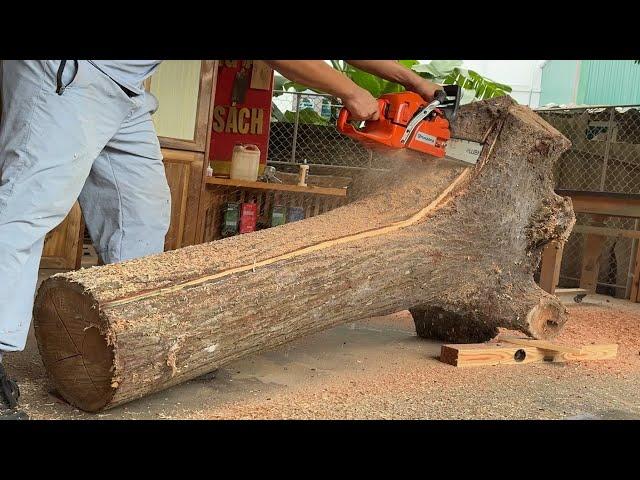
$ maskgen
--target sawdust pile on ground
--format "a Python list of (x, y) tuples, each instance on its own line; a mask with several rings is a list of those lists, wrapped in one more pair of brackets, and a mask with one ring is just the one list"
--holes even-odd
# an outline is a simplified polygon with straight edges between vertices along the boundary
[[(230, 403), (205, 411), (182, 413), (187, 418), (226, 419), (249, 419), (318, 418), (339, 419), (362, 418), (426, 418), (445, 418), (532, 418), (532, 405), (536, 405), (536, 418), (558, 418), (563, 400), (594, 402), (609, 394), (612, 405), (629, 410), (636, 408), (640, 415), (640, 405), (616, 404), (614, 390), (621, 388), (637, 388), (640, 370), (640, 319), (636, 311), (592, 305), (569, 306), (570, 319), (557, 342), (573, 345), (600, 343), (619, 343), (619, 354), (617, 360), (597, 362), (579, 362), (563, 364), (538, 364), (460, 369), (443, 364), (432, 358), (414, 359), (380, 358), (379, 368), (367, 371), (356, 369), (338, 377), (328, 376), (321, 382), (303, 384), (290, 391), (254, 398), (241, 403)], [(381, 321), (385, 325), (396, 321), (399, 328), (413, 327), (407, 312), (371, 321)], [(555, 391), (554, 398), (550, 399), (542, 392)]]

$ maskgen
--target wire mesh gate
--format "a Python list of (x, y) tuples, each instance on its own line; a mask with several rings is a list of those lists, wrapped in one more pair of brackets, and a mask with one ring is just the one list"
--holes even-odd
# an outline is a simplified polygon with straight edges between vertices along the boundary
[[(640, 105), (624, 106), (537, 109), (537, 113), (546, 121), (556, 128), (572, 142), (571, 148), (561, 156), (554, 171), (557, 189), (640, 194)], [(598, 279), (598, 292), (624, 298), (629, 296), (638, 241), (636, 239), (608, 237), (603, 248)], [(573, 232), (565, 246), (560, 273), (560, 287), (575, 287), (579, 285), (585, 233)], [(637, 219), (617, 217), (609, 217), (603, 220), (603, 227), (628, 230), (638, 230), (640, 225)], [(590, 225), (592, 220), (591, 215), (577, 214), (576, 225)]]

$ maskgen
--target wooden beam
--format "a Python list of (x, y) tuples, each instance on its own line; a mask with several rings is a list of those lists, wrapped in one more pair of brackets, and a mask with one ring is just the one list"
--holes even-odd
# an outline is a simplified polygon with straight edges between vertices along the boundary
[(565, 294), (573, 294), (573, 295), (577, 294), (588, 293), (589, 292), (585, 289), (579, 288), (563, 288), (559, 289), (556, 289), (555, 292), (556, 295)]
[(540, 279), (539, 283), (541, 288), (551, 294), (553, 294), (558, 283), (563, 252), (564, 243), (554, 241), (549, 243), (548, 243), (544, 249), (542, 257)]
[[(600, 261), (604, 244), (606, 240), (606, 236), (590, 233), (585, 236), (580, 282), (580, 287), (587, 290), (592, 293), (595, 293), (597, 285)], [(600, 215), (594, 215), (594, 221), (601, 224), (605, 216)]]
[(640, 242), (637, 248), (635, 260), (635, 266), (632, 281), (630, 297), (630, 301), (640, 303)]
[(304, 186), (285, 184), (249, 181), (225, 178), (208, 177), (205, 182), (209, 185), (218, 185), (265, 190), (271, 190), (306, 193), (342, 197), (346, 197), (347, 193), (347, 188), (336, 188), (312, 186)]
[(575, 212), (635, 218), (640, 218), (640, 194), (626, 194), (602, 192), (577, 191), (565, 190), (556, 190), (556, 193), (561, 196), (567, 196), (571, 198)]
[(618, 344), (585, 345), (581, 349), (581, 353), (577, 354), (565, 352), (554, 352), (534, 347), (509, 346), (481, 343), (483, 344), (459, 344), (441, 345), (440, 361), (458, 367), (469, 367), (512, 364), (525, 364), (547, 362), (587, 361), (596, 360), (607, 360), (617, 358)]
[(534, 347), (545, 350), (569, 353), (577, 354), (581, 354), (581, 349), (558, 344), (549, 341), (509, 336), (505, 336), (501, 335), (498, 339), (499, 342), (505, 342), (513, 344)]
[(616, 237), (635, 238), (640, 239), (640, 231), (634, 230), (629, 230), (609, 228), (587, 225), (575, 225), (572, 231), (579, 233), (592, 233), (605, 236), (612, 237)]

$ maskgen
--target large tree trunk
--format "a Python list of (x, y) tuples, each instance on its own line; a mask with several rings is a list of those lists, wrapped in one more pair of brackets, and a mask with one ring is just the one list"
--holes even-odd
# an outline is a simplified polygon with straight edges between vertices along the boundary
[(45, 281), (39, 291), (35, 309), (36, 334), (43, 361), (58, 391), (71, 403), (90, 412), (111, 407), (202, 375), (239, 358), (345, 322), (414, 308), (484, 337), (492, 335), (498, 326), (519, 330), (540, 339), (554, 336), (565, 322), (565, 310), (556, 298), (542, 291), (532, 280), (543, 246), (551, 240), (565, 241), (575, 220), (570, 201), (554, 195), (551, 168), (569, 142), (528, 108), (514, 105), (508, 97), (463, 106), (453, 128), (456, 136), (486, 143), (480, 162), (473, 170), (431, 161), (394, 162), (394, 172), (360, 179), (354, 187), (355, 202), (312, 219), (131, 261), (56, 275)]

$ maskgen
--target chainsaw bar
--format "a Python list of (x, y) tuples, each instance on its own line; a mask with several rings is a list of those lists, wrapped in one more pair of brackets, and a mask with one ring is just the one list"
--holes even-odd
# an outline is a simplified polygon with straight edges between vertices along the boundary
[(483, 150), (483, 145), (479, 143), (466, 140), (451, 138), (447, 143), (445, 159), (456, 162), (460, 162), (467, 165), (476, 165), (477, 162)]

